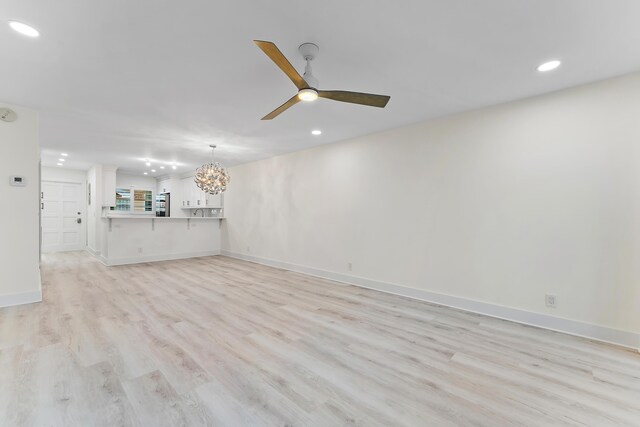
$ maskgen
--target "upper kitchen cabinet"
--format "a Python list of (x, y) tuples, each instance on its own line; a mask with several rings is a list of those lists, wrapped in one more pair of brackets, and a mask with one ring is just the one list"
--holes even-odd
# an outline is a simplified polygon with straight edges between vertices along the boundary
[(157, 193), (155, 194), (173, 193), (174, 179), (168, 178), (160, 180), (159, 180), (157, 184)]
[(206, 194), (205, 199), (205, 201), (206, 207), (213, 208), (221, 208), (223, 204), (223, 198), (222, 194), (213, 195), (209, 194)]
[(182, 179), (182, 193), (183, 199), (182, 206), (183, 208), (204, 207), (205, 205), (205, 201), (203, 192), (198, 188), (193, 179), (193, 177), (190, 177)]
[(192, 177), (182, 179), (182, 202), (181, 207), (186, 209), (189, 208), (221, 208), (223, 203), (222, 194), (214, 195), (208, 194), (201, 190), (195, 183), (193, 177)]

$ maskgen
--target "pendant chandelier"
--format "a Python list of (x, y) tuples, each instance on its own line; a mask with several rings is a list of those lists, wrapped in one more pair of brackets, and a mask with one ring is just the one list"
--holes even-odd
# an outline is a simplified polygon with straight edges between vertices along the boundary
[(198, 187), (207, 193), (214, 195), (224, 192), (230, 180), (228, 172), (221, 163), (213, 161), (213, 152), (217, 145), (209, 145), (212, 149), (212, 159), (211, 163), (202, 166), (196, 170), (194, 181)]

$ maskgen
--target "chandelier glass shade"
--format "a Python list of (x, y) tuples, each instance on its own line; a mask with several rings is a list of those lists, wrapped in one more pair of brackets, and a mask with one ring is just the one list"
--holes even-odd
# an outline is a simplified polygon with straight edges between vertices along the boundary
[[(199, 188), (207, 193), (214, 195), (219, 194), (225, 191), (230, 179), (229, 175), (225, 167), (220, 162), (214, 162), (212, 157), (212, 162), (204, 165), (197, 169), (194, 180), (196, 184)], [(210, 147), (215, 150), (215, 144)]]

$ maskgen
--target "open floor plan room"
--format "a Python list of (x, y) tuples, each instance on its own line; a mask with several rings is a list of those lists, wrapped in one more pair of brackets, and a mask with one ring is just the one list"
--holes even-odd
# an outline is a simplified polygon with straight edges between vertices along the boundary
[(6, 0), (0, 8), (0, 288), (0, 427), (146, 427), (521, 426), (640, 427), (640, 0), (401, 0), (395, 3), (364, 0), (244, 0), (229, 2), (135, 0)]

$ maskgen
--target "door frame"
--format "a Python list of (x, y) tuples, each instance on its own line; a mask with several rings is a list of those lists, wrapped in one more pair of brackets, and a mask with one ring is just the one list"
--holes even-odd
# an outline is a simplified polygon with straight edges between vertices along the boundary
[[(70, 180), (64, 179), (41, 179), (40, 186), (41, 184), (40, 202), (43, 202), (42, 195), (42, 183), (49, 183), (72, 184), (79, 184), (81, 188), (81, 192), (80, 203), (82, 207), (82, 213), (80, 217), (82, 221), (81, 228), (81, 234), (80, 239), (82, 246), (79, 250), (87, 250), (87, 233), (88, 235), (87, 218), (88, 209), (87, 200), (87, 182), (85, 181)], [(42, 240), (42, 227), (40, 227), (40, 237)], [(40, 214), (42, 214), (42, 209), (40, 206)], [(43, 252), (41, 247), (39, 252)]]

